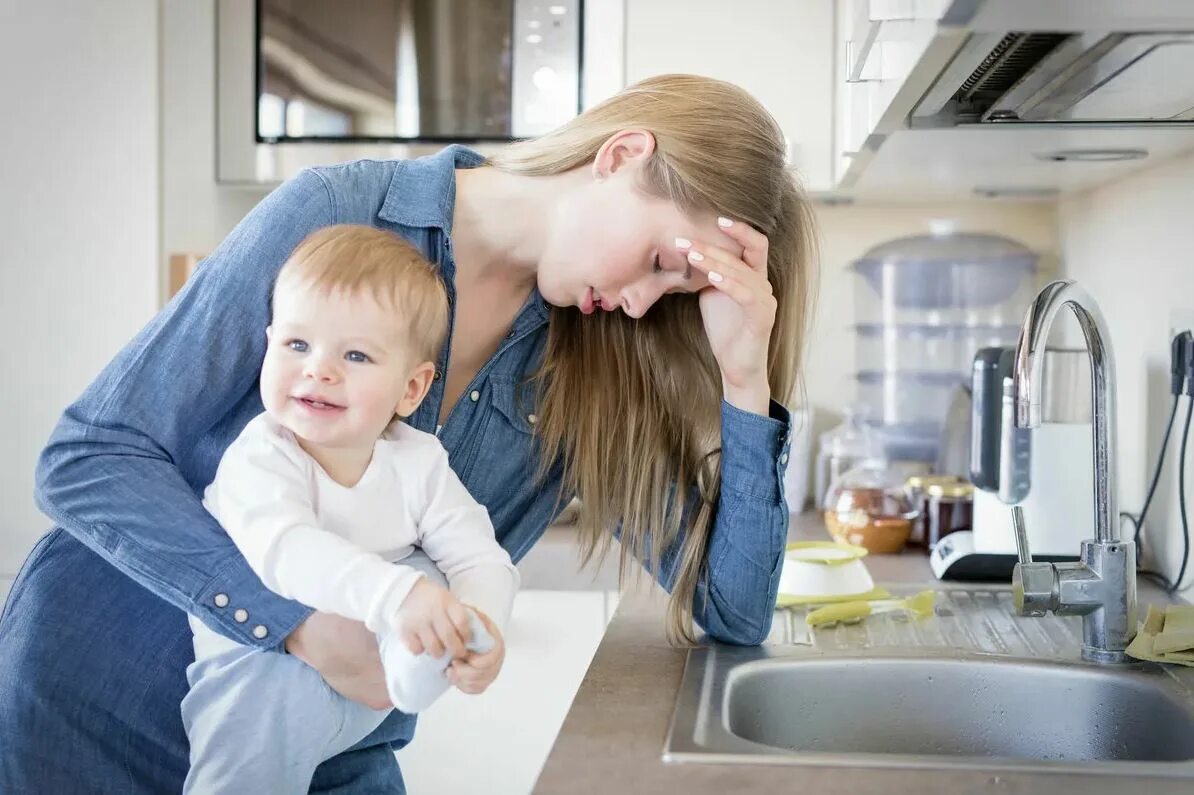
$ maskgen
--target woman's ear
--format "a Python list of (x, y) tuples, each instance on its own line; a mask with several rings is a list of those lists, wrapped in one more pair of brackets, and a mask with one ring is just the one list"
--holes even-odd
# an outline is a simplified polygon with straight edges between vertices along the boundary
[(607, 139), (596, 154), (593, 165), (593, 175), (596, 180), (601, 181), (628, 165), (644, 163), (654, 153), (656, 141), (653, 134), (644, 129), (619, 131)]

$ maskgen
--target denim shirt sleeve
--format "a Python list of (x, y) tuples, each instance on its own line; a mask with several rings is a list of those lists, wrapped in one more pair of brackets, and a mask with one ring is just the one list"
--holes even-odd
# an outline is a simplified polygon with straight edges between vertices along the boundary
[[(784, 407), (772, 400), (768, 418), (721, 402), (721, 490), (706, 551), (707, 574), (697, 585), (693, 608), (695, 620), (714, 640), (743, 645), (759, 645), (770, 633), (788, 528), (788, 512), (781, 487), (790, 441), (790, 415)], [(664, 554), (659, 568), (661, 585), (671, 590), (682, 539), (678, 539)]]
[[(154, 593), (240, 643), (266, 648), (276, 646), (309, 615), (310, 609), (272, 593), (258, 579), (225, 532), (203, 506), (199, 495), (175, 462), (254, 390), (264, 352), (273, 279), (284, 260), (306, 234), (335, 220), (331, 195), (321, 175), (308, 170), (271, 193), (245, 218), (211, 256), (203, 261), (182, 291), (113, 360), (61, 418), (39, 460), (36, 478), (36, 503), (52, 519), (117, 568)], [(234, 617), (243, 608), (250, 617), (238, 623)]]

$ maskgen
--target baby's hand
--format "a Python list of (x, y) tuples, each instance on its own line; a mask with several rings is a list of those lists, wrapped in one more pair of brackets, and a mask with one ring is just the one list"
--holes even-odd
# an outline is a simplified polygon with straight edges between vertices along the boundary
[(494, 639), (495, 645), (490, 651), (483, 654), (470, 652), (464, 660), (456, 659), (450, 666), (447, 674), (449, 682), (463, 692), (469, 694), (478, 694), (484, 692), (496, 678), (503, 666), (505, 653), (504, 637), (491, 620), (479, 610), (475, 610), (485, 628)]
[(472, 638), (466, 607), (445, 588), (424, 578), (420, 578), (400, 606), (397, 616), (397, 626), (408, 649), (416, 655), (426, 652), (434, 657), (440, 657), (446, 651), (455, 659), (462, 659), (469, 653), (465, 644)]

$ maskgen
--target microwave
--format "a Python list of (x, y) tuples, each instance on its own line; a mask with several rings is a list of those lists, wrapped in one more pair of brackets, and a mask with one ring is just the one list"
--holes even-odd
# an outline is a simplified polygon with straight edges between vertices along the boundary
[(582, 0), (336, 0), (256, 0), (255, 34), (255, 135), (257, 142), (316, 141), (505, 141), (542, 134), (565, 122), (579, 113)]

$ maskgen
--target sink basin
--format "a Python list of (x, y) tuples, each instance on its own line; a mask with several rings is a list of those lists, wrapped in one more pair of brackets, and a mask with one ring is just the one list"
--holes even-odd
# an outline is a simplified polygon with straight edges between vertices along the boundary
[(1025, 661), (949, 660), (926, 658), (866, 658), (812, 661), (759, 661), (738, 666), (729, 673), (723, 713), (728, 730), (738, 737), (772, 747), (809, 752), (1000, 757), (1039, 760), (1129, 760), (1171, 762), (1194, 760), (1194, 709), (1165, 673), (1119, 672)]
[(769, 643), (755, 649), (709, 644), (690, 651), (664, 753), (668, 762), (773, 764), (1102, 773), (1194, 780), (1194, 670), (1143, 662), (1113, 666), (1082, 662), (1080, 617), (1021, 618), (1013, 615), (1008, 588), (941, 588), (934, 617), (916, 623), (889, 616), (871, 616), (860, 625), (808, 630), (801, 614), (778, 613)]

